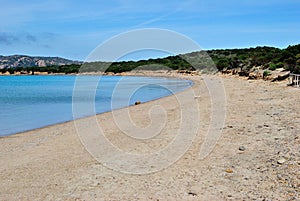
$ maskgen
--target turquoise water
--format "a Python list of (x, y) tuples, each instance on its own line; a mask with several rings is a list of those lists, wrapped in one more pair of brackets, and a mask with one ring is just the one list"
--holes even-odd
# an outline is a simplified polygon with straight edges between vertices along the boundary
[[(145, 102), (160, 98), (186, 89), (192, 85), (191, 81), (184, 80), (160, 78), (138, 77), (104, 76), (9, 76), (0, 76), (0, 136), (8, 135), (17, 133), (67, 121), (82, 117), (101, 113), (128, 106), (133, 104), (137, 101)], [(72, 111), (75, 107), (76, 114)], [(91, 99), (93, 104), (91, 110)]]

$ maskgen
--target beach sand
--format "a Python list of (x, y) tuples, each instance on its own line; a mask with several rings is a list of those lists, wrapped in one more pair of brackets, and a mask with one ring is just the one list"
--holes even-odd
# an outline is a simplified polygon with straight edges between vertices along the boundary
[[(172, 96), (108, 113), (97, 115), (97, 120), (107, 139), (122, 150), (133, 153), (142, 153), (146, 155), (154, 150), (159, 150), (172, 143), (180, 126), (182, 110), (186, 110), (196, 101), (199, 107), (200, 115), (199, 119), (201, 123), (192, 144), (182, 157), (171, 165), (157, 172), (146, 174), (133, 174), (116, 171), (107, 164), (103, 164), (90, 155), (81, 142), (76, 130), (74, 122), (68, 122), (10, 136), (0, 138), (0, 200), (299, 200), (300, 190), (300, 90), (292, 87), (287, 87), (287, 82), (277, 82), (273, 83), (260, 80), (251, 80), (222, 76), (203, 76), (207, 79), (223, 82), (226, 93), (227, 102), (225, 123), (222, 129), (222, 133), (213, 150), (206, 158), (200, 159), (199, 154), (211, 122), (211, 111), (212, 105), (209, 93), (202, 76), (188, 76), (180, 75), (180, 77), (193, 80), (195, 84), (192, 88), (178, 94), (184, 98), (179, 103), (176, 96)], [(133, 122), (138, 126), (145, 127), (152, 121), (148, 113), (153, 106), (163, 108), (166, 119), (165, 126), (158, 135), (146, 140), (137, 140), (124, 135), (115, 123), (115, 119), (130, 114)], [(88, 129), (94, 118), (80, 119), (77, 125), (82, 124)], [(186, 125), (194, 129), (194, 122), (192, 118)], [(119, 158), (121, 164), (128, 165), (128, 160)], [(192, 91), (197, 93), (191, 98), (185, 94)], [(156, 115), (159, 121), (165, 121), (160, 115)]]

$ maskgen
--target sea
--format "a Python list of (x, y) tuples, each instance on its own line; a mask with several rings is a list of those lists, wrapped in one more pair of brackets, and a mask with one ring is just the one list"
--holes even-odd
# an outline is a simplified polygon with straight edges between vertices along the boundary
[(168, 78), (149, 77), (127, 76), (96, 76), (56, 75), (48, 75), (37, 76), (20, 75), (18, 76), (0, 76), (0, 136), (10, 135), (72, 120), (106, 112), (117, 109), (126, 107), (133, 105), (137, 102), (146, 102), (168, 96), (186, 89), (192, 86), (192, 82), (187, 80)]

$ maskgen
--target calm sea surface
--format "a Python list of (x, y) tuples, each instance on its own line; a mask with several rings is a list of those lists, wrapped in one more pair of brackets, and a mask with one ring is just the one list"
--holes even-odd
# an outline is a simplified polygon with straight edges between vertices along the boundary
[[(141, 77), (102, 76), (0, 76), (0, 136), (8, 135), (45, 126), (72, 120), (73, 119), (109, 111), (131, 105), (138, 101), (144, 102), (160, 98), (186, 89), (192, 85), (192, 81), (174, 79)], [(72, 109), (76, 108), (75, 115)]]

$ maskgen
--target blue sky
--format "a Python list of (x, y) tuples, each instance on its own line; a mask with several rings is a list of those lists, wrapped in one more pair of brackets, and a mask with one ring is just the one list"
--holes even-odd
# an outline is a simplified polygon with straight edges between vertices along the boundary
[(87, 0), (83, 1), (67, 0), (38, 0), (0, 0), (0, 55), (21, 54), (47, 56), (57, 56), (79, 60), (84, 60), (92, 50), (105, 41), (118, 34), (135, 29), (150, 28), (157, 28), (168, 29), (185, 35), (195, 41), (204, 49), (239, 48), (261, 46), (272, 46), (283, 48), (291, 44), (300, 44), (300, 0), (226, 0), (188, 0), (184, 1), (172, 0), (154, 0), (150, 1), (140, 0), (113, 0), (107, 1)]

